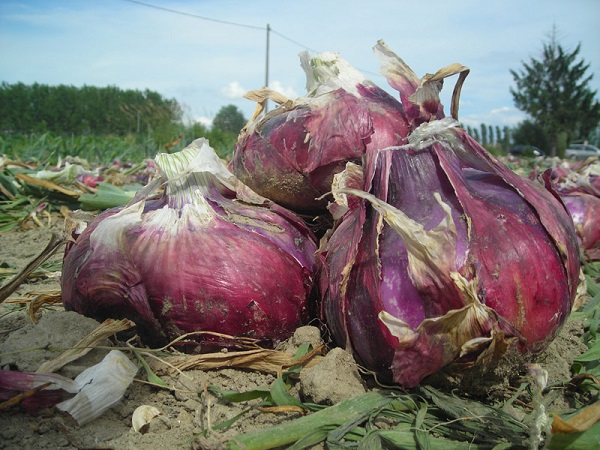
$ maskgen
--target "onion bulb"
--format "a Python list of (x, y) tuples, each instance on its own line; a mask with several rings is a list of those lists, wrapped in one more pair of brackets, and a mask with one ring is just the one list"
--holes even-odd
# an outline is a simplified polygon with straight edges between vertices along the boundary
[[(271, 343), (285, 339), (309, 319), (311, 298), (317, 266), (315, 261), (316, 241), (304, 222), (291, 212), (258, 195), (237, 180), (204, 139), (198, 139), (178, 153), (157, 155), (156, 161), (161, 177), (147, 185), (128, 206), (108, 210), (97, 216), (66, 250), (63, 263), (62, 290), (64, 307), (99, 320), (110, 318), (128, 318), (136, 323), (139, 334), (149, 344), (160, 345), (191, 332), (205, 332), (195, 340), (207, 345), (229, 345), (213, 333), (248, 337)], [(157, 182), (165, 188), (156, 192)]]
[(406, 145), (379, 148), (364, 155), (362, 189), (336, 188), (334, 195), (357, 198), (361, 201), (346, 201), (347, 210), (322, 248), (325, 269), (321, 279), (324, 317), (337, 343), (352, 351), (365, 367), (405, 387), (414, 387), (428, 376), (442, 370), (454, 370), (495, 361), (510, 348), (525, 354), (538, 352), (547, 346), (569, 315), (576, 295), (580, 268), (576, 233), (569, 214), (555, 192), (541, 184), (515, 174), (472, 139), (456, 120), (459, 85), (453, 97), (452, 117), (443, 117), (439, 96), (442, 79), (458, 72), (460, 85), (469, 69), (455, 64), (419, 81), (401, 60), (381, 42), (374, 48), (380, 56), (390, 84), (401, 89), (400, 94), (410, 127)]

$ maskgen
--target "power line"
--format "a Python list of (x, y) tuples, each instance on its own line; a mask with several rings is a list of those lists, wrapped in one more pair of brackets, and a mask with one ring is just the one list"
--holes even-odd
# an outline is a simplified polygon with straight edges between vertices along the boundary
[(319, 53), (318, 51), (304, 45), (280, 33), (272, 28), (270, 28), (270, 31), (282, 38), (294, 44), (304, 48), (305, 49), (311, 51), (315, 53)]
[(260, 30), (265, 30), (265, 27), (262, 27), (244, 24), (211, 18), (181, 11), (176, 10), (155, 5), (136, 0), (122, 0), (132, 3), (176, 14), (194, 18), (215, 22), (229, 25), (242, 27)]
[(122, 0), (124, 1), (159, 10), (171, 13), (204, 20), (235, 26), (259, 30), (267, 30), (292, 43), (298, 46), (315, 53), (319, 53), (319, 51), (311, 48), (279, 32), (268, 25), (264, 27), (233, 22), (208, 17), (181, 11), (152, 4), (137, 0)]
[[(266, 27), (257, 26), (222, 20), (185, 12), (152, 4), (137, 0), (122, 0), (124, 1), (170, 13), (213, 22), (229, 25), (264, 31), (267, 30), (267, 53), (268, 51), (268, 37), (269, 33), (273, 33), (285, 40), (314, 53), (320, 53), (320, 51), (311, 48), (275, 30), (267, 24)], [(381, 74), (359, 69), (363, 73), (377, 76), (381, 76)], [(268, 70), (268, 55), (267, 57), (267, 72)], [(267, 73), (267, 84), (268, 82), (268, 71)]]

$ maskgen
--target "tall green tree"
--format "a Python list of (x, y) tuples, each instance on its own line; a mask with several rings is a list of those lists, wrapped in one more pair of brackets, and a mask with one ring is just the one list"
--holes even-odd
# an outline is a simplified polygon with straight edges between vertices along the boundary
[(493, 125), (488, 125), (488, 135), (487, 133), (488, 138), (488, 142), (491, 146), (492, 145), (495, 143), (496, 143), (497, 137), (495, 140), (494, 135), (494, 130), (492, 126)]
[(508, 150), (510, 146), (511, 134), (511, 130), (508, 126), (504, 126), (503, 128), (502, 141), (502, 147), (506, 150)]
[(227, 133), (231, 133), (237, 135), (246, 124), (247, 121), (244, 117), (242, 113), (235, 105), (231, 104), (222, 107), (216, 115), (213, 121), (213, 127)]
[(481, 135), (481, 142), (480, 140), (481, 145), (485, 147), (488, 143), (487, 131), (488, 129), (486, 125), (487, 124), (482, 123), (481, 125), (480, 123)]
[(541, 126), (529, 120), (525, 120), (518, 124), (512, 131), (512, 136), (514, 144), (529, 145), (534, 145), (546, 152), (548, 152), (549, 146), (548, 134), (546, 132)]
[(568, 140), (585, 139), (597, 127), (600, 120), (600, 104), (596, 98), (596, 91), (590, 90), (589, 83), (594, 75), (588, 74), (589, 64), (579, 57), (581, 43), (572, 51), (567, 50), (557, 41), (556, 28), (553, 28), (549, 40), (543, 43), (541, 59), (530, 58), (520, 71), (510, 70), (516, 86), (510, 89), (516, 106), (529, 115), (533, 123), (542, 128), (548, 137), (549, 151), (552, 156), (558, 155), (559, 136), (565, 132)]

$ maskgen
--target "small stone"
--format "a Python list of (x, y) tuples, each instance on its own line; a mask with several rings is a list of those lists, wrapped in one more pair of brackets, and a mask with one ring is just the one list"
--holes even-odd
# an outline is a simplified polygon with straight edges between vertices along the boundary
[(193, 417), (191, 413), (185, 410), (181, 410), (177, 416), (174, 420), (174, 426), (179, 427), (180, 427), (184, 426), (193, 422)]
[(278, 345), (277, 350), (292, 354), (296, 354), (300, 346), (304, 344), (310, 344), (313, 348), (316, 347), (322, 343), (320, 331), (317, 327), (311, 326), (304, 326), (297, 328), (293, 335), (288, 339), (282, 342)]
[(163, 415), (159, 415), (151, 420), (149, 424), (149, 433), (162, 433), (172, 428), (172, 425), (170, 419)]
[(189, 411), (194, 411), (201, 406), (201, 403), (197, 400), (193, 399), (189, 399), (185, 401), (183, 406)]

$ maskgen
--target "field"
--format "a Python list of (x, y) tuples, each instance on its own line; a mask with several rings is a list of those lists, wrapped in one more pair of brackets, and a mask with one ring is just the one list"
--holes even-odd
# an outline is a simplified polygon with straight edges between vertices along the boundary
[[(122, 399), (100, 417), (80, 426), (72, 416), (53, 407), (30, 413), (23, 400), (0, 407), (0, 448), (301, 448), (551, 448), (591, 448), (599, 444), (600, 428), (598, 408), (600, 342), (596, 337), (600, 327), (600, 263), (585, 263), (586, 283), (580, 305), (549, 348), (529, 362), (512, 354), (486, 370), (432, 376), (420, 387), (406, 391), (379, 384), (377, 379), (357, 365), (349, 353), (331, 347), (315, 326), (303, 327), (274, 351), (249, 347), (245, 351), (211, 354), (201, 358), (182, 357), (170, 347), (159, 351), (147, 348), (127, 332), (93, 343), (93, 351), (62, 366), (57, 372), (70, 378), (102, 360), (110, 349), (120, 349), (140, 367)], [(5, 287), (43, 251), (54, 233), (61, 233), (67, 212), (82, 208), (94, 214), (100, 209), (125, 203), (154, 174), (147, 150), (128, 153), (127, 144), (116, 144), (110, 151), (87, 142), (80, 144), (91, 152), (75, 160), (51, 148), (48, 142), (28, 147), (29, 154), (5, 152), (3, 179), (4, 194), (0, 238), (0, 272)], [(0, 307), (0, 368), (32, 372), (72, 348), (100, 324), (64, 309), (60, 302), (61, 247), (17, 282)], [(159, 412), (138, 433), (132, 429), (133, 412), (141, 405), (155, 406)], [(66, 168), (65, 161), (85, 168), (74, 178), (34, 178), (33, 174), (53, 167), (57, 173)], [(509, 160), (513, 169), (527, 174), (535, 163), (531, 160)], [(541, 380), (529, 365), (532, 361), (548, 372), (547, 380)], [(62, 148), (61, 140), (54, 140), (52, 148)], [(568, 422), (561, 429), (557, 416)], [(61, 157), (49, 164), (51, 153)]]

